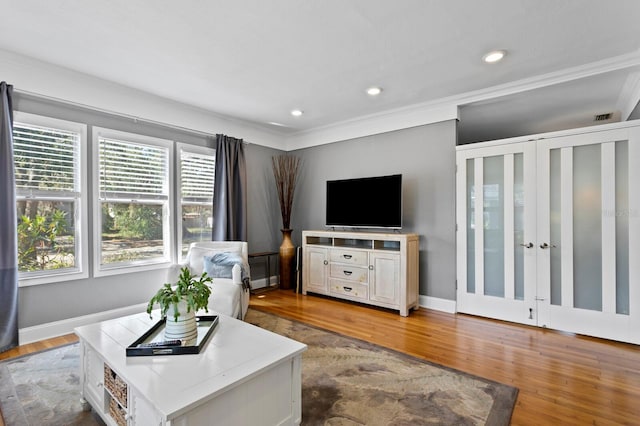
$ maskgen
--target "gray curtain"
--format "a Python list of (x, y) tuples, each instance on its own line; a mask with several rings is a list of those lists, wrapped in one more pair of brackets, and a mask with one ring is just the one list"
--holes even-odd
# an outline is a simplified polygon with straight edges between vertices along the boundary
[(13, 87), (1, 81), (0, 86), (0, 353), (18, 345), (18, 290), (17, 245), (17, 222), (13, 152), (13, 145), (12, 128), (13, 124), (12, 91)]
[(247, 241), (247, 188), (246, 167), (243, 140), (219, 134), (216, 137), (216, 150), (213, 211), (213, 224), (212, 241)]

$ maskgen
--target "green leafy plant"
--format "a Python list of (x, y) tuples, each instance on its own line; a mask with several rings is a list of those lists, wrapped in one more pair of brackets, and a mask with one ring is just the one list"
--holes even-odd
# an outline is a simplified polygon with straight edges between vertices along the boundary
[[(147, 240), (152, 239), (158, 239), (162, 238), (162, 208), (158, 206), (143, 205), (135, 204), (114, 204), (110, 206), (113, 216), (113, 222), (111, 226), (123, 237), (128, 238), (138, 238)], [(105, 216), (103, 207), (103, 217)]]
[(61, 237), (69, 231), (65, 212), (57, 209), (47, 215), (38, 214), (31, 218), (25, 215), (21, 216), (17, 225), (18, 243), (18, 263), (21, 271), (32, 271), (68, 267), (74, 264), (63, 260), (72, 254), (66, 246), (60, 243)]
[(170, 306), (174, 307), (174, 320), (177, 320), (180, 315), (178, 308), (178, 303), (185, 300), (187, 307), (187, 313), (204, 308), (208, 313), (208, 301), (211, 293), (211, 289), (207, 284), (213, 281), (204, 271), (200, 277), (192, 275), (188, 267), (182, 267), (178, 281), (173, 285), (169, 283), (164, 284), (151, 299), (147, 306), (147, 313), (151, 315), (154, 305), (159, 305), (161, 309), (161, 318), (165, 317)]

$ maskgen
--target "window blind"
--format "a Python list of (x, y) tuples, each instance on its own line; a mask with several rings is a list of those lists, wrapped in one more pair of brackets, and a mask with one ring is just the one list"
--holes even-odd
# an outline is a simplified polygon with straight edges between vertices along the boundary
[(213, 190), (215, 167), (215, 156), (213, 155), (194, 153), (186, 151), (181, 151), (181, 197), (183, 203), (212, 203), (213, 199)]
[(13, 127), (14, 145), (14, 158), (16, 186), (18, 190), (28, 190), (63, 191), (74, 192), (79, 190), (78, 178), (74, 164), (78, 164), (78, 153), (80, 137), (77, 133), (15, 122)]
[(141, 144), (107, 138), (99, 138), (100, 160), (100, 179), (99, 190), (102, 197), (135, 197), (166, 198), (168, 194), (168, 149), (156, 146)]

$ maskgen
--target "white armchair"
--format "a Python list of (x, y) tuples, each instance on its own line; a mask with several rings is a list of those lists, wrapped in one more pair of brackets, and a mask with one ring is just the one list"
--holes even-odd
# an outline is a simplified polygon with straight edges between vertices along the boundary
[(186, 259), (183, 263), (172, 266), (168, 271), (167, 282), (173, 283), (177, 281), (181, 267), (188, 266), (193, 274), (201, 275), (205, 267), (205, 256), (209, 257), (219, 253), (229, 253), (237, 255), (242, 258), (244, 265), (237, 263), (232, 267), (231, 278), (212, 277), (212, 291), (208, 306), (209, 310), (243, 320), (248, 308), (250, 293), (248, 253), (248, 242), (226, 241), (207, 241), (191, 243)]

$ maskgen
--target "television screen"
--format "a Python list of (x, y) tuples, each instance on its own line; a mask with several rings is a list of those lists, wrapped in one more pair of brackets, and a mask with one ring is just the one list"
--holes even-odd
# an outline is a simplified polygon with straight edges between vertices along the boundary
[(393, 228), (398, 229), (402, 227), (402, 175), (396, 175), (327, 181), (326, 194), (326, 226), (374, 228)]

